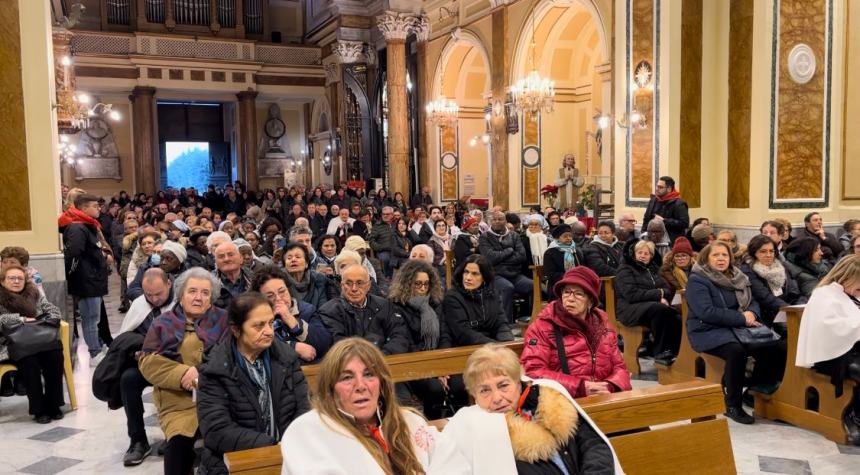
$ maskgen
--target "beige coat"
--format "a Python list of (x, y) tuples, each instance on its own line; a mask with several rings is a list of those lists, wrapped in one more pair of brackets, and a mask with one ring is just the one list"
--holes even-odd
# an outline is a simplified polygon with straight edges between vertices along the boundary
[(148, 354), (142, 357), (139, 362), (140, 371), (147, 380), (154, 385), (153, 399), (156, 406), (161, 427), (167, 440), (177, 435), (193, 437), (198, 429), (198, 424), (196, 404), (192, 399), (192, 393), (183, 389), (181, 385), (181, 378), (191, 366), (196, 366), (201, 363), (203, 354), (203, 344), (196, 335), (193, 324), (186, 323), (185, 335), (179, 347), (179, 352), (182, 358), (183, 364), (157, 354)]

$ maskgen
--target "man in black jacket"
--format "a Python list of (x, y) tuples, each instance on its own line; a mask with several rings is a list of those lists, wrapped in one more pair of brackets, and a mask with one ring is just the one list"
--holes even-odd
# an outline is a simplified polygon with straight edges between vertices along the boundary
[(355, 336), (365, 338), (376, 346), (386, 355), (409, 352), (410, 336), (402, 316), (397, 313), (389, 300), (369, 294), (371, 283), (369, 274), (362, 266), (352, 265), (341, 272), (341, 296), (322, 305), (318, 312), (325, 326), (331, 334), (335, 344), (342, 339)]
[(687, 203), (681, 199), (680, 194), (676, 189), (674, 179), (668, 176), (662, 176), (656, 183), (654, 196), (652, 194), (643, 218), (642, 229), (647, 231), (649, 222), (653, 219), (662, 219), (669, 235), (670, 241), (672, 244), (677, 237), (684, 235), (690, 223)]
[(828, 261), (832, 264), (835, 263), (839, 256), (843, 252), (843, 248), (839, 241), (833, 234), (825, 232), (823, 225), (823, 220), (820, 214), (816, 212), (811, 212), (804, 217), (804, 223), (805, 227), (797, 232), (796, 236), (799, 238), (804, 237), (810, 237), (816, 239), (820, 244), (824, 259)]
[[(533, 281), (521, 273), (522, 265), (527, 261), (526, 252), (522, 240), (519, 235), (508, 230), (505, 212), (497, 211), (492, 214), (489, 231), (479, 237), (478, 242), (479, 253), (490, 261), (495, 272), (493, 284), (501, 299), (502, 309), (505, 313), (508, 322), (513, 322), (514, 318), (513, 301), (513, 293), (527, 295), (530, 301), (533, 291)], [(525, 308), (531, 308), (530, 302)]]
[(431, 195), (429, 186), (424, 186), (421, 193), (412, 196), (410, 200), (410, 207), (414, 209), (415, 208), (421, 206), (427, 208), (433, 204), (433, 200)]
[(393, 208), (385, 205), (382, 209), (382, 222), (372, 227), (368, 239), (368, 243), (378, 259), (382, 262), (385, 274), (390, 278), (392, 274), (392, 269), (390, 265), (392, 248), (394, 247), (394, 236), (395, 230), (392, 225), (393, 212)]

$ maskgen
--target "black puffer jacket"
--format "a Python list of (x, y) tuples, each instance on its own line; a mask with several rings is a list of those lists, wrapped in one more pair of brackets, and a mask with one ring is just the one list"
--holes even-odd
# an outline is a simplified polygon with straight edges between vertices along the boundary
[(660, 276), (659, 267), (654, 260), (646, 267), (635, 259), (634, 248), (639, 239), (632, 239), (625, 244), (623, 257), (625, 262), (621, 265), (616, 276), (615, 285), (615, 293), (617, 297), (617, 319), (622, 323), (628, 326), (638, 325), (641, 317), (660, 305), (661, 296), (668, 302), (672, 301), (674, 294), (668, 283)]
[(109, 271), (105, 257), (102, 251), (98, 231), (94, 225), (79, 223), (73, 223), (60, 228), (63, 238), (66, 277), (69, 294), (81, 298), (105, 296), (108, 292), (108, 279)]
[(492, 286), (485, 286), (475, 291), (467, 291), (457, 284), (447, 291), (442, 303), (442, 315), (446, 322), (454, 346), (463, 346), (488, 343), (499, 341), (512, 341), (514, 337), (502, 311), (498, 297)]
[(622, 244), (616, 240), (612, 245), (607, 244), (596, 237), (588, 244), (582, 250), (586, 266), (593, 270), (598, 276), (603, 277), (614, 276), (617, 272), (618, 268), (621, 264)]
[[(278, 440), (271, 439), (262, 423), (262, 413), (254, 384), (235, 360), (233, 350), (235, 338), (230, 336), (211, 350), (207, 358), (199, 368), (199, 385), (197, 405), (199, 425), (204, 441), (199, 473), (212, 474), (228, 474), (222, 455), (227, 452), (276, 445)], [(280, 438), (293, 420), (310, 409), (307, 384), (299, 364), (299, 358), (292, 348), (275, 338), (269, 350), (271, 369), (271, 391), (274, 416)]]
[(368, 293), (366, 305), (362, 312), (354, 307), (341, 296), (325, 303), (318, 311), (323, 323), (332, 335), (334, 343), (348, 337), (363, 337), (379, 348), (384, 354), (388, 355), (408, 352), (410, 348), (410, 341), (409, 332), (401, 314), (395, 311), (394, 305), (386, 299)]
[(490, 231), (479, 237), (479, 253), (490, 261), (496, 274), (507, 279), (512, 279), (522, 274), (522, 265), (527, 262), (527, 255), (521, 238), (519, 234), (512, 232), (508, 232), (500, 236)]

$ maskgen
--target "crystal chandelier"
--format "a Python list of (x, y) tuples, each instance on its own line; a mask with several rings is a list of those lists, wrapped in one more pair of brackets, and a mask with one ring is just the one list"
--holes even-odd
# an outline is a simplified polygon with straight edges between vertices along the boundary
[(72, 61), (69, 56), (64, 56), (59, 60), (62, 67), (62, 73), (56, 93), (56, 104), (59, 132), (65, 134), (73, 134), (89, 128), (91, 120), (97, 118), (101, 119), (105, 118), (115, 121), (121, 120), (121, 114), (113, 109), (113, 104), (98, 102), (93, 105), (93, 97), (86, 93), (76, 91), (74, 82), (72, 81), (70, 68)]
[(552, 112), (554, 107), (555, 83), (550, 79), (541, 77), (535, 65), (535, 30), (534, 23), (535, 19), (533, 13), (532, 20), (532, 38), (530, 46), (530, 58), (531, 72), (524, 78), (520, 78), (510, 89), (513, 104), (517, 111), (521, 113), (533, 116), (541, 112)]
[(426, 116), (428, 121), (439, 127), (454, 127), (457, 123), (459, 112), (459, 106), (455, 100), (451, 99), (447, 99), (444, 95), (444, 77), (445, 73), (443, 64), (440, 82), (440, 96), (435, 100), (430, 102), (425, 105)]

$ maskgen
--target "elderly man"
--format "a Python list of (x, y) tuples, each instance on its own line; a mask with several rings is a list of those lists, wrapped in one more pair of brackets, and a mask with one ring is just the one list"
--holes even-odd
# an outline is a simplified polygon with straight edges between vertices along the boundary
[(807, 237), (814, 238), (820, 245), (823, 254), (823, 258), (833, 263), (837, 260), (838, 256), (843, 252), (843, 248), (839, 241), (833, 234), (825, 232), (823, 225), (823, 220), (821, 215), (816, 212), (811, 212), (804, 217), (804, 228), (799, 230), (796, 234), (797, 238)]
[(333, 218), (329, 223), (326, 234), (337, 235), (339, 231), (343, 231), (347, 234), (355, 222), (355, 219), (349, 216), (349, 212), (348, 208), (339, 209), (337, 217)]
[[(116, 360), (118, 364), (109, 366), (117, 369), (119, 388), (119, 397), (127, 418), (127, 428), (130, 445), (123, 458), (124, 466), (138, 466), (151, 452), (145, 429), (142, 395), (145, 388), (151, 385), (142, 375), (135, 360), (125, 361), (128, 356), (140, 350), (145, 336), (154, 319), (163, 312), (173, 308), (172, 295), (172, 284), (166, 273), (159, 268), (155, 267), (145, 271), (142, 278), (142, 295), (134, 299), (122, 323), (120, 334), (114, 341), (104, 361), (109, 362)], [(109, 386), (112, 382), (116, 385), (116, 380), (105, 378), (100, 380), (99, 387)], [(109, 406), (113, 408), (116, 401), (109, 401)], [(97, 371), (93, 379), (104, 374)]]
[(251, 281), (249, 272), (243, 266), (243, 258), (236, 244), (231, 241), (227, 241), (218, 245), (214, 252), (215, 266), (214, 276), (222, 282), (221, 291), (214, 304), (216, 306), (225, 309), (228, 307), (233, 298), (251, 289)]
[[(433, 200), (430, 191), (431, 191), (429, 186), (424, 186), (421, 193), (413, 196), (410, 200), (410, 207), (415, 208), (419, 206), (427, 207), (433, 205)], [(398, 190), (392, 190), (395, 191), (400, 191)]]
[[(515, 318), (513, 307), (513, 296), (514, 292), (526, 295), (531, 299), (533, 288), (533, 281), (521, 273), (522, 265), (527, 262), (526, 252), (521, 238), (518, 234), (508, 231), (505, 213), (497, 211), (492, 214), (489, 231), (478, 238), (479, 253), (490, 261), (495, 271), (494, 285), (501, 298), (502, 308), (509, 322), (513, 322)], [(526, 307), (531, 309), (531, 304)]]
[(687, 203), (681, 199), (680, 194), (676, 189), (674, 179), (668, 176), (664, 176), (659, 178), (655, 186), (655, 193), (651, 197), (646, 209), (643, 220), (642, 227), (647, 230), (649, 222), (653, 219), (663, 220), (669, 237), (669, 242), (673, 243), (677, 237), (684, 235), (690, 223)]
[(368, 238), (368, 243), (378, 259), (382, 262), (384, 271), (387, 277), (391, 277), (392, 273), (392, 268), (390, 267), (391, 253), (394, 244), (395, 234), (395, 230), (392, 225), (393, 221), (394, 209), (390, 206), (384, 206), (382, 209), (382, 223), (372, 227)]
[(616, 234), (619, 235), (625, 236), (627, 240), (637, 237), (636, 231), (636, 227), (637, 221), (635, 217), (632, 213), (626, 213), (622, 214), (619, 220), (619, 226)]
[[(187, 253), (186, 248), (175, 242), (171, 241), (165, 241), (161, 246), (161, 251), (159, 252), (160, 262), (157, 267), (166, 273), (169, 279), (173, 280), (186, 270), (187, 266), (185, 264), (187, 257)], [(142, 282), (146, 271), (151, 268), (156, 266), (141, 267), (134, 279), (127, 289), (127, 296), (132, 300), (136, 299), (143, 294)]]
[(318, 312), (325, 326), (331, 334), (335, 343), (345, 338), (357, 336), (367, 339), (387, 355), (408, 352), (410, 343), (409, 333), (402, 316), (396, 312), (390, 301), (385, 298), (369, 294), (371, 283), (369, 273), (361, 265), (352, 265), (341, 271), (341, 296), (322, 305)]

